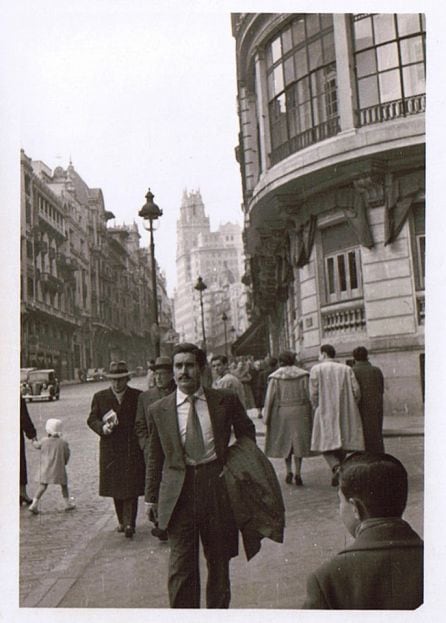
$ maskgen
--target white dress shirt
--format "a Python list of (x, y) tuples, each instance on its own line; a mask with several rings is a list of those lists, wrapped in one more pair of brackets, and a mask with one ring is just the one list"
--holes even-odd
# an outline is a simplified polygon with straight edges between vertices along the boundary
[[(200, 463), (206, 463), (215, 460), (217, 457), (215, 450), (215, 446), (213, 433), (209, 411), (205, 395), (201, 386), (194, 394), (196, 398), (195, 406), (199, 421), (202, 429), (205, 451), (203, 459)], [(191, 404), (188, 400), (189, 396), (185, 394), (177, 387), (176, 394), (176, 401), (177, 415), (181, 441), (183, 448), (185, 444), (186, 431), (188, 416)], [(186, 464), (191, 465), (197, 464), (193, 461), (186, 457)]]

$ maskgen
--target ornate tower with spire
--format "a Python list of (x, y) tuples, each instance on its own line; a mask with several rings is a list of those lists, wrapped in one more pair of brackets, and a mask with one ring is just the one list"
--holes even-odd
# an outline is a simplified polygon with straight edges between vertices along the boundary
[(181, 338), (193, 341), (195, 337), (194, 320), (194, 286), (198, 275), (194, 274), (193, 268), (191, 264), (191, 251), (199, 245), (199, 240), (205, 240), (210, 234), (210, 225), (209, 218), (205, 213), (205, 207), (199, 190), (188, 192), (186, 188), (183, 193), (179, 217), (177, 221), (177, 245), (176, 256), (177, 288), (175, 294), (175, 327)]

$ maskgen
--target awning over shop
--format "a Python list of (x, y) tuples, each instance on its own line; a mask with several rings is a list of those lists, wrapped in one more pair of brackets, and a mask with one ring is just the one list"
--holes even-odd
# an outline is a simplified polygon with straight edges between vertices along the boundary
[(266, 322), (262, 319), (255, 322), (233, 343), (231, 349), (234, 356), (245, 355), (251, 355), (256, 359), (264, 358), (269, 353), (269, 339), (268, 330)]

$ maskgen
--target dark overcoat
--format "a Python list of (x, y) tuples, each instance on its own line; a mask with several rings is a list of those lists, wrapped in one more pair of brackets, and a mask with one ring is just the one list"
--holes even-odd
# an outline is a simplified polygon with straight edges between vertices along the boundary
[(383, 428), (383, 407), (384, 379), (381, 370), (377, 367), (372, 365), (367, 361), (358, 361), (353, 367), (353, 371), (360, 387), (361, 397), (358, 406), (361, 416), (363, 428), (365, 450), (369, 452), (384, 452), (383, 436), (382, 432)]
[(27, 470), (25, 448), (25, 439), (24, 441), (25, 434), (28, 439), (32, 439), (36, 437), (36, 430), (30, 418), (25, 400), (21, 396), (20, 401), (20, 485), (27, 485)]
[[(141, 391), (128, 386), (120, 405), (111, 388), (96, 393), (93, 397), (90, 414), (87, 421), (89, 427), (100, 436), (99, 477), (99, 496), (123, 499), (136, 497), (144, 493), (144, 458), (134, 431), (134, 427), (138, 398)], [(110, 435), (104, 435), (102, 418), (112, 408), (117, 414), (119, 423)]]
[(307, 596), (303, 609), (388, 610), (392, 609), (411, 610), (417, 608), (423, 603), (423, 542), (407, 523), (401, 519), (390, 518), (386, 520), (370, 521), (370, 525), (362, 530), (352, 545), (343, 550), (309, 576), (307, 583)]

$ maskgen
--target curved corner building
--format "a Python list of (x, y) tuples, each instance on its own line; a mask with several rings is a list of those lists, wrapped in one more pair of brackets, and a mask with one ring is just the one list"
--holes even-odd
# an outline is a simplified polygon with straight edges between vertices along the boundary
[(255, 335), (254, 327), (267, 322), (270, 352), (277, 354), (283, 348), (293, 348), (306, 368), (316, 361), (321, 343), (332, 343), (340, 360), (350, 359), (354, 346), (367, 346), (371, 361), (382, 368), (386, 381), (386, 413), (422, 414), (424, 390), (425, 164), (425, 22), (422, 14), (268, 14), (240, 13), (231, 15), (236, 47), (240, 143), (237, 151), (242, 177), (245, 218), (244, 236), (247, 265), (244, 280), (252, 285), (251, 328), (245, 336)]

